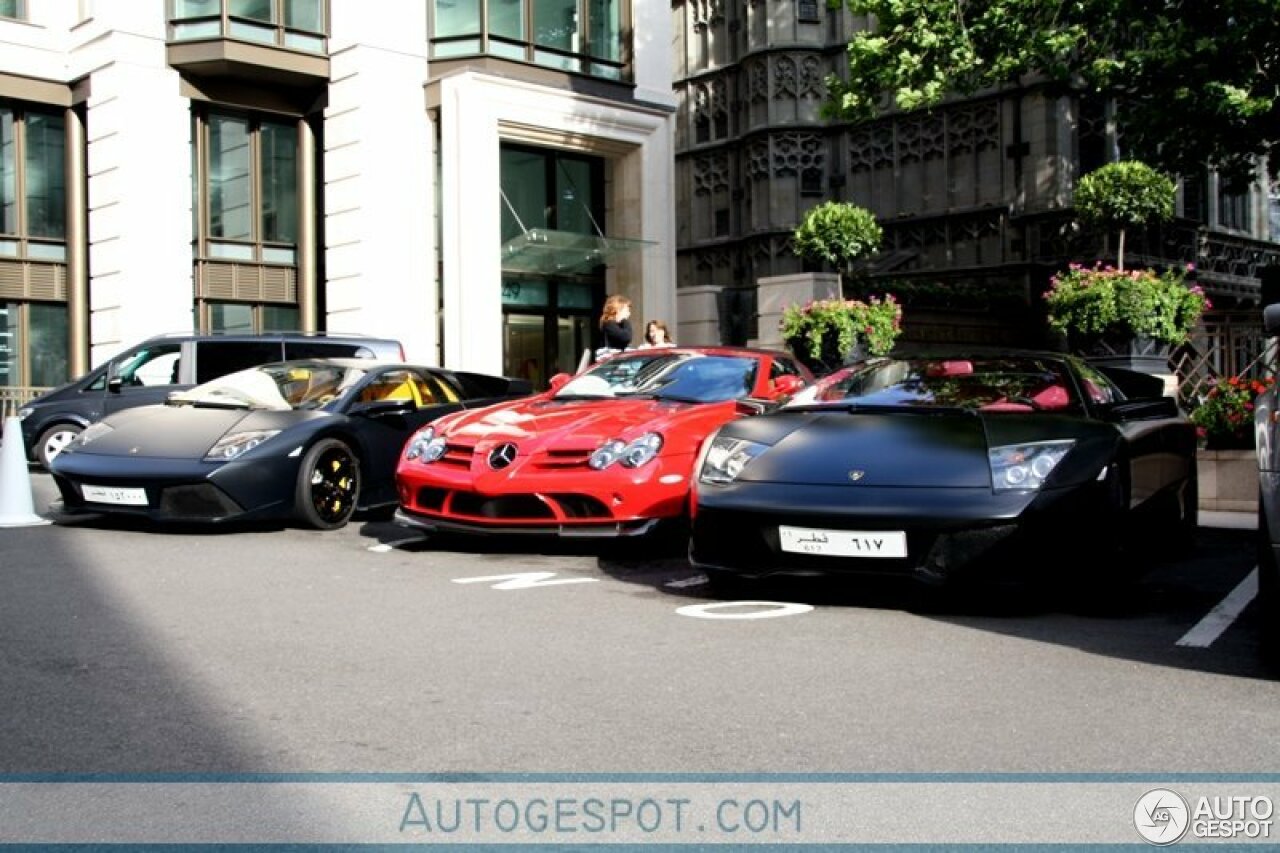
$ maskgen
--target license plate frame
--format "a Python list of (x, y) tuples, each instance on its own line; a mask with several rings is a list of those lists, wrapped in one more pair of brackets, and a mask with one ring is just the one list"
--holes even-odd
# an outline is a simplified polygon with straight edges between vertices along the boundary
[(905, 559), (908, 555), (906, 532), (899, 530), (845, 530), (799, 527), (780, 525), (778, 529), (780, 547), (783, 552), (809, 555), (879, 559)]
[(86, 502), (107, 505), (144, 507), (149, 504), (145, 488), (129, 487), (110, 487), (85, 484), (81, 486), (82, 497)]

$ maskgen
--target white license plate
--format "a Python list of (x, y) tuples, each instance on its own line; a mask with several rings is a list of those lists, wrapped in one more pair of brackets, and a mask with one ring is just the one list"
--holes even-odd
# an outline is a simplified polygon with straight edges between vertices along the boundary
[(123, 488), (82, 485), (82, 493), (84, 500), (88, 502), (136, 506), (144, 506), (148, 504), (146, 492), (144, 488)]
[(869, 558), (903, 558), (907, 557), (906, 534), (902, 531), (867, 531), (816, 529), (779, 526), (780, 549), (792, 553)]

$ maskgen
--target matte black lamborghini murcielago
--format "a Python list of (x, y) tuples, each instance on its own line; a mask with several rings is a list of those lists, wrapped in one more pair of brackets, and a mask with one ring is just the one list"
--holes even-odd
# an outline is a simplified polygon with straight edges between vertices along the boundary
[(165, 404), (123, 410), (87, 427), (52, 460), (51, 469), (66, 510), (139, 515), (162, 521), (219, 522), (235, 519), (286, 518), (321, 529), (344, 526), (355, 509), (395, 505), (394, 469), (405, 442), (418, 428), (445, 414), (532, 393), (529, 381), (364, 359), (310, 359), (269, 364), (231, 374), (170, 396)]
[(690, 556), (716, 583), (779, 574), (860, 572), (899, 574), (938, 582), (986, 565), (1003, 564), (1029, 576), (1057, 569), (1084, 571), (1142, 517), (1158, 523), (1162, 540), (1191, 543), (1197, 522), (1196, 435), (1158, 378), (1116, 369), (1100, 369), (1066, 355), (1008, 351), (981, 355), (952, 352), (926, 357), (872, 359), (831, 375), (776, 412), (725, 424), (704, 446), (697, 471)]

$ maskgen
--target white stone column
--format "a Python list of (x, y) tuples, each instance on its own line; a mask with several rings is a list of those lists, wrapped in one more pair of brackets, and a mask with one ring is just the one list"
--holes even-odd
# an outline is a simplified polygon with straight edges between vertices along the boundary
[(192, 249), (191, 122), (189, 102), (178, 95), (178, 74), (164, 65), (144, 66), (115, 60), (92, 72), (87, 123), (88, 226), (91, 359), (95, 365), (144, 338), (160, 332), (192, 331), (194, 298)]
[(838, 275), (827, 273), (803, 273), (797, 274), (760, 278), (757, 283), (758, 340), (752, 341), (753, 346), (779, 349), (784, 348), (779, 329), (782, 316), (788, 306), (796, 304), (802, 305), (813, 300), (841, 298), (840, 281)]
[[(427, 72), (424, 56), (358, 42), (341, 47), (331, 58), (332, 73), (324, 133), (326, 301), (327, 326), (330, 331), (361, 333), (399, 339), (409, 360), (430, 363), (437, 361), (437, 301), (434, 264), (433, 183), (434, 149), (422, 86)], [(366, 13), (364, 17), (381, 20), (388, 27), (393, 17)]]

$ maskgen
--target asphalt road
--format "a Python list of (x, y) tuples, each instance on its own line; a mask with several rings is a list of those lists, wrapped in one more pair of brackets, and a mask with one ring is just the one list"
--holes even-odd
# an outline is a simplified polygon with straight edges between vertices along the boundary
[[(339, 772), (1271, 772), (1280, 766), (1280, 681), (1259, 662), (1254, 605), (1205, 645), (1205, 618), (1253, 569), (1250, 532), (1204, 529), (1196, 552), (1155, 566), (1137, 585), (1030, 593), (996, 589), (941, 599), (895, 585), (801, 581), (766, 586), (759, 596), (778, 604), (746, 607), (719, 600), (678, 555), (635, 548), (430, 541), (389, 523), (364, 520), (332, 533), (280, 528), (157, 531), (105, 521), (0, 530), (0, 773)], [(33, 475), (39, 508), (54, 496), (46, 475)], [(1201, 645), (1178, 645), (1191, 632)]]

